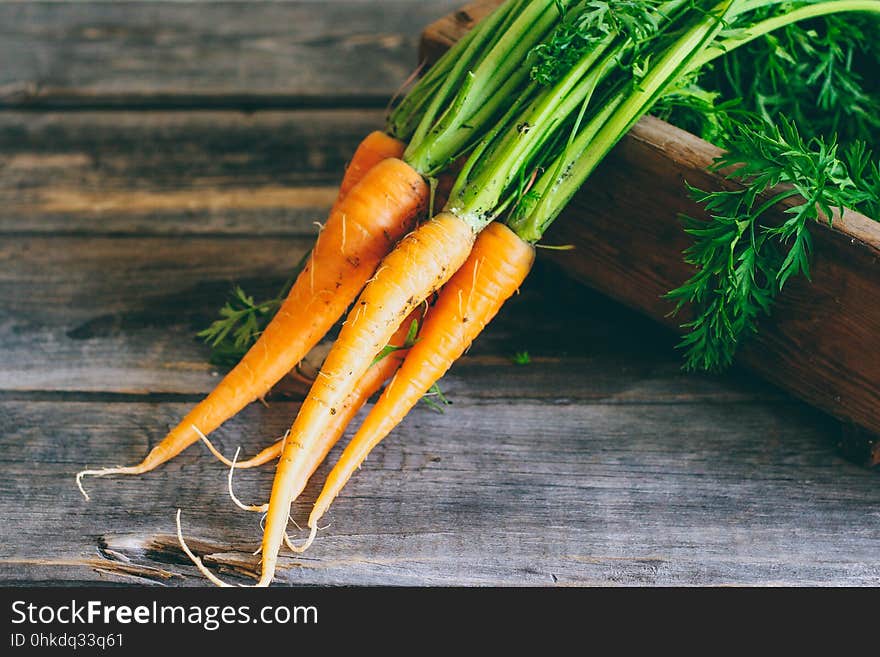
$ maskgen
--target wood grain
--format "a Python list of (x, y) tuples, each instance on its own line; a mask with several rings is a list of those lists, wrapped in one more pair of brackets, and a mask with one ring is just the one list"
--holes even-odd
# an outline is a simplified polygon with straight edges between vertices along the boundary
[(383, 126), (383, 112), (370, 110), (268, 111), (190, 111), (68, 112), (0, 112), (0, 234), (126, 235), (189, 234), (288, 236), (314, 237), (315, 223), (326, 216), (349, 157), (364, 134)]
[[(680, 215), (704, 217), (702, 210), (687, 198), (685, 182), (705, 190), (730, 186), (719, 174), (710, 174), (705, 169), (721, 151), (701, 139), (651, 117), (646, 117), (627, 135), (572, 201), (545, 237), (549, 243), (574, 243), (576, 251), (559, 253), (554, 258), (577, 279), (674, 329), (687, 318), (669, 316), (674, 305), (662, 295), (685, 281), (692, 272), (682, 259), (682, 252), (690, 243), (681, 226)], [(845, 422), (880, 436), (880, 351), (875, 348), (880, 329), (880, 224), (856, 213), (848, 212), (831, 227), (823, 224), (813, 227), (815, 254), (812, 266), (812, 282), (801, 279), (791, 281), (779, 298), (771, 317), (761, 322), (759, 334), (744, 346), (737, 360), (761, 376)], [(498, 3), (482, 0), (429, 26), (424, 32), (422, 50), (430, 61)], [(880, 441), (874, 443), (872, 461), (880, 464)], [(774, 211), (781, 222), (787, 204)]]
[[(875, 475), (835, 457), (825, 437), (826, 421), (807, 415), (793, 418), (788, 409), (773, 403), (753, 404), (745, 414), (737, 405), (675, 405), (678, 430), (670, 431), (670, 407), (649, 405), (621, 406), (566, 401), (497, 403), (463, 397), (443, 416), (423, 407), (414, 410), (395, 434), (376, 449), (328, 514), (329, 524), (306, 556), (282, 556), (279, 583), (297, 585), (383, 584), (414, 585), (878, 585)], [(234, 509), (225, 492), (225, 471), (198, 445), (149, 476), (88, 481), (93, 500), (86, 504), (74, 487), (72, 473), (84, 463), (102, 465), (136, 460), (188, 406), (170, 402), (42, 402), (0, 402), (3, 467), (0, 496), (9, 501), (0, 532), (0, 579), (9, 584), (18, 581), (86, 581), (200, 585), (204, 581), (185, 560), (174, 539), (174, 512), (182, 507), (184, 532), (196, 551), (223, 576), (245, 584), (257, 567), (258, 517)], [(242, 443), (248, 451), (284, 431), (292, 409), (252, 407), (233, 421), (220, 440), (225, 452)], [(236, 481), (237, 494), (245, 500), (263, 500), (271, 483), (271, 470), (241, 472)], [(294, 518), (302, 521), (328, 470), (322, 466), (295, 507)]]
[(454, 0), (365, 2), (315, 0), (308, 2), (136, 2), (114, 3), (95, 1), (68, 3), (44, 2), (0, 3), (0, 105), (11, 107), (224, 107), (383, 106), (415, 65), (413, 54), (420, 29), (429, 21), (455, 8)]

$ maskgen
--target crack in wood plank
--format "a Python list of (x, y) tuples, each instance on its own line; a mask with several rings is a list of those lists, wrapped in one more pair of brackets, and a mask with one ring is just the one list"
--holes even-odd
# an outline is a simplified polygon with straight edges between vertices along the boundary
[(141, 580), (149, 580), (155, 583), (166, 582), (174, 578), (184, 578), (184, 575), (152, 566), (137, 564), (106, 557), (104, 558), (63, 559), (37, 558), (0, 558), (0, 564), (15, 566), (36, 566), (42, 568), (86, 567), (105, 574), (127, 578), (135, 578)]

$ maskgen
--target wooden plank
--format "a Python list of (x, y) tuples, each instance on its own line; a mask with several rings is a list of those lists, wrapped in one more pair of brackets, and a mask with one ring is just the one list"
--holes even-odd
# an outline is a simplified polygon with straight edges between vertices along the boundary
[[(39, 235), (7, 235), (0, 246), (0, 339), (5, 356), (0, 365), (0, 391), (20, 393), (42, 392), (205, 395), (216, 383), (217, 369), (208, 364), (208, 348), (195, 339), (197, 329), (209, 325), (234, 283), (239, 283), (260, 299), (276, 292), (289, 270), (311, 244), (312, 237), (280, 236), (259, 237), (191, 236), (183, 240), (175, 236), (53, 236)], [(651, 328), (643, 319), (577, 285), (559, 285), (559, 274), (539, 266), (523, 289), (457, 367), (448, 391), (456, 396), (473, 395), (486, 398), (553, 397), (559, 380), (566, 380), (566, 397), (592, 399), (673, 401), (755, 399), (767, 390), (753, 390), (745, 379), (738, 381), (715, 377), (687, 377), (679, 371), (670, 336)], [(518, 376), (501, 376), (515, 351), (528, 350), (536, 363), (517, 370)], [(578, 371), (585, 374), (576, 385), (567, 380)], [(533, 322), (535, 311), (544, 319), (538, 327)], [(302, 386), (286, 392), (300, 395)]]
[(181, 240), (170, 237), (23, 237), (4, 238), (0, 244), (0, 288), (5, 299), (0, 309), (0, 341), (5, 347), (1, 378), (3, 388), (19, 390), (95, 390), (134, 393), (204, 391), (211, 384), (213, 368), (207, 363), (207, 349), (196, 341), (195, 331), (209, 324), (235, 283), (247, 284), (255, 294), (274, 294), (267, 281), (279, 284), (311, 245), (313, 239), (293, 238), (196, 238)]
[[(681, 227), (679, 215), (706, 216), (687, 198), (684, 181), (706, 190), (730, 185), (705, 169), (720, 151), (699, 138), (648, 116), (618, 145), (548, 233), (547, 241), (576, 244), (577, 251), (558, 254), (555, 259), (578, 279), (673, 328), (687, 317), (670, 318), (672, 304), (662, 296), (686, 280), (691, 272), (680, 254), (690, 243)], [(793, 280), (786, 287), (769, 319), (762, 321), (759, 335), (748, 342), (738, 358), (740, 363), (788, 391), (840, 419), (880, 435), (880, 352), (874, 347), (880, 331), (880, 224), (858, 214), (849, 212), (835, 221), (833, 228), (820, 224), (813, 229), (815, 252), (811, 281)], [(429, 26), (424, 33), (422, 51), (433, 57), (498, 3), (482, 0)], [(880, 463), (880, 440), (873, 447), (873, 463)], [(776, 211), (781, 218), (786, 204)]]
[(368, 105), (382, 107), (414, 67), (414, 54), (421, 26), (455, 8), (455, 0), (385, 0), (381, 3), (347, 0), (320, 2), (137, 2), (111, 3), (96, 1), (69, 3), (44, 2), (0, 3), (0, 105), (8, 107), (100, 107), (215, 106), (219, 107)]
[(364, 135), (384, 125), (382, 111), (338, 110), (240, 113), (235, 111), (138, 112), (0, 112), (0, 233), (91, 234), (218, 234), (314, 236), (314, 221), (322, 220), (331, 205), (348, 158)]
[[(826, 439), (827, 419), (774, 403), (618, 406), (587, 401), (521, 402), (514, 405), (465, 397), (443, 415), (418, 407), (372, 455), (326, 516), (330, 524), (305, 556), (283, 555), (278, 582), (297, 585), (381, 584), (422, 585), (880, 585), (875, 475), (839, 459)], [(0, 533), (0, 579), (5, 585), (36, 582), (201, 584), (205, 582), (186, 562), (174, 539), (174, 510), (182, 508), (185, 533), (194, 549), (225, 577), (245, 583), (257, 566), (258, 517), (234, 509), (225, 494), (225, 471), (198, 445), (147, 477), (89, 480), (92, 502), (82, 500), (71, 475), (83, 465), (105, 465), (137, 460), (185, 409), (186, 404), (162, 402), (109, 403), (50, 401), (0, 401), (0, 441), (4, 474), (0, 486), (6, 509)], [(283, 432), (293, 408), (251, 406), (218, 437), (225, 452), (242, 443), (248, 452)], [(271, 468), (237, 474), (236, 491), (244, 500), (261, 500), (270, 488)], [(302, 521), (328, 470), (325, 463), (294, 508), (294, 518)], [(583, 376), (573, 372), (556, 389), (562, 392)]]

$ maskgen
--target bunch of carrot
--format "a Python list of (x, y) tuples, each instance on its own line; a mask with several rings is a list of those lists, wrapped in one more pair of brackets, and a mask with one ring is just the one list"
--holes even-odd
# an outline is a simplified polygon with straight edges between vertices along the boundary
[[(353, 155), (334, 205), (307, 262), (272, 321), (236, 367), (138, 465), (85, 471), (76, 476), (145, 473), (200, 439), (231, 468), (251, 467), (279, 458), (268, 505), (251, 508), (266, 511), (260, 585), (271, 583), (282, 543), (299, 552), (313, 543), (321, 517), (364, 459), (453, 364), (527, 277), (535, 258), (535, 244), (608, 151), (660, 96), (679, 85), (695, 68), (747, 39), (749, 28), (766, 32), (768, 19), (784, 25), (786, 12), (769, 18), (755, 11), (774, 0), (628, 0), (616, 4), (586, 0), (508, 0), (444, 55), (412, 88), (390, 114), (385, 131), (368, 135)], [(285, 439), (243, 462), (229, 461), (213, 448), (206, 436), (252, 401), (265, 395), (328, 331), (350, 306), (348, 315)], [(309, 536), (304, 545), (294, 547), (285, 534), (291, 506), (359, 409), (390, 380), (333, 468), (308, 518)], [(436, 176), (464, 161), (441, 211), (421, 222), (432, 202)], [(179, 535), (185, 550), (213, 583), (223, 585), (189, 550)], [(808, 4), (843, 11), (845, 0)]]

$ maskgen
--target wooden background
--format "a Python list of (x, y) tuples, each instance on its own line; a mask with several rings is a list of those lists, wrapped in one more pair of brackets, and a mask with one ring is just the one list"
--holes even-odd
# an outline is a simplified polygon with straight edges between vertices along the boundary
[[(384, 104), (416, 62), (418, 32), (457, 1), (326, 2), (0, 3), (0, 453), (2, 457), (1, 583), (204, 584), (175, 544), (174, 511), (180, 506), (191, 545), (225, 576), (245, 584), (257, 565), (258, 518), (234, 509), (225, 494), (225, 470), (197, 445), (149, 476), (89, 481), (92, 502), (82, 500), (72, 478), (79, 468), (136, 462), (217, 380), (194, 333), (210, 321), (234, 282), (259, 295), (273, 293), (314, 238), (348, 156), (363, 133), (382, 125)], [(331, 523), (305, 556), (284, 555), (278, 580), (287, 584), (548, 585), (880, 585), (878, 475), (842, 457), (838, 423), (741, 371), (717, 377), (682, 374), (674, 335), (540, 263), (528, 283), (442, 383), (454, 405), (441, 415), (422, 405), (372, 455), (326, 517)], [(254, 405), (217, 433), (224, 452), (253, 451), (282, 433), (294, 415), (303, 388), (289, 383), (264, 406)], [(273, 475), (269, 469), (237, 475), (238, 495), (257, 502), (266, 496)], [(323, 467), (293, 511), (302, 520), (328, 469)], [(517, 367), (510, 356), (528, 349), (533, 363)]]

